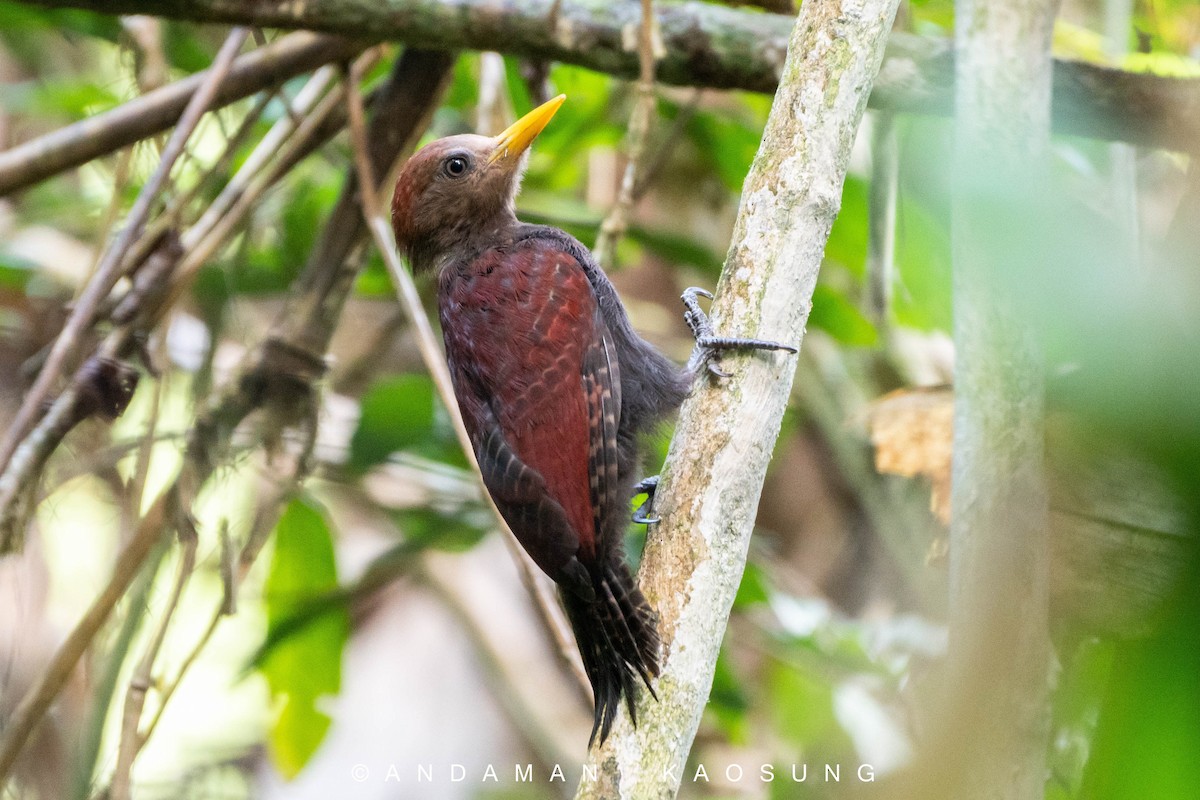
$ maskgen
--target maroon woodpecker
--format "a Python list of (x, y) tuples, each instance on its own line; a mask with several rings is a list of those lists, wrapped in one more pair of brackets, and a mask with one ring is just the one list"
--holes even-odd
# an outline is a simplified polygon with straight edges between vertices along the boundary
[(660, 667), (656, 616), (635, 583), (624, 556), (623, 543), (640, 464), (638, 438), (680, 405), (700, 364), (721, 375), (708, 356), (721, 347), (757, 347), (793, 350), (777, 343), (714, 337), (691, 289), (685, 296), (686, 318), (697, 338), (697, 354), (688, 369), (679, 368), (636, 334), (611, 283), (583, 245), (562, 230), (519, 222), (513, 206), (532, 142), (565, 100), (561, 95), (530, 112), (497, 137), (458, 134), (426, 145), (407, 162), (395, 188), (392, 211), (396, 240), (416, 273), (434, 272), (446, 353), (458, 403), (488, 490), (514, 534), (536, 564), (557, 583), (595, 696), (593, 738), (606, 738), (623, 695), (633, 718), (633, 696), (638, 676), (649, 688)]

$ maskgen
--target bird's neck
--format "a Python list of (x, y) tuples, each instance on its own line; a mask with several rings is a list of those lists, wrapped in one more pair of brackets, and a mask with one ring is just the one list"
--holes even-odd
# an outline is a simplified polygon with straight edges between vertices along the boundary
[(480, 253), (497, 246), (501, 246), (512, 241), (520, 224), (511, 208), (504, 208), (485, 219), (463, 219), (453, 225), (444, 227), (431, 236), (421, 238), (408, 243), (406, 249), (413, 271), (418, 274), (427, 271), (439, 273), (453, 264), (468, 262)]

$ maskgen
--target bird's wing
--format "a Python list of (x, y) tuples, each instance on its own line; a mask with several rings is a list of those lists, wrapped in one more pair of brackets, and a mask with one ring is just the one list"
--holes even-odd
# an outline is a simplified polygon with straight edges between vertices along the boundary
[(441, 307), (448, 354), (455, 376), (456, 390), (489, 491), (523, 545), (545, 571), (557, 579), (576, 551), (585, 563), (597, 558), (597, 536), (618, 493), (616, 433), (620, 415), (619, 369), (612, 340), (599, 313), (590, 283), (575, 259), (560, 249), (533, 245), (488, 252), (444, 290)]
[(588, 462), (593, 518), (593, 534), (599, 542), (604, 539), (608, 515), (618, 513), (623, 502), (620, 497), (617, 435), (620, 422), (621, 400), (620, 368), (611, 334), (597, 309), (593, 327), (593, 337), (585, 353), (582, 368), (583, 389), (587, 404), (588, 426)]

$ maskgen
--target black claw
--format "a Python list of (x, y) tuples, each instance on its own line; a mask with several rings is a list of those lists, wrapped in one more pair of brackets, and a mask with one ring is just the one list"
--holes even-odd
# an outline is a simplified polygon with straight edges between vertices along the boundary
[(713, 298), (712, 293), (697, 287), (691, 287), (685, 291), (681, 297), (685, 309), (684, 318), (696, 341), (696, 347), (689, 365), (692, 370), (697, 373), (702, 365), (706, 372), (715, 378), (727, 378), (731, 375), (716, 365), (721, 351), (735, 349), (780, 350), (795, 354), (799, 351), (796, 347), (772, 340), (715, 336), (711, 323), (704, 311), (700, 308), (697, 297)]
[(660, 518), (651, 513), (654, 497), (659, 481), (658, 475), (645, 478), (634, 487), (634, 495), (645, 494), (647, 499), (641, 503), (633, 513), (632, 520), (635, 524), (651, 525), (660, 522)]
[(705, 359), (706, 370), (712, 377), (719, 379), (729, 378), (732, 374), (720, 368), (715, 361), (715, 354), (709, 353)]
[(660, 476), (656, 475), (646, 477), (634, 487), (634, 494), (646, 494), (652, 496), (656, 490), (660, 480)]
[(697, 339), (697, 346), (713, 351), (736, 349), (782, 350), (793, 354), (799, 352), (796, 347), (775, 341), (762, 339), (707, 336)]

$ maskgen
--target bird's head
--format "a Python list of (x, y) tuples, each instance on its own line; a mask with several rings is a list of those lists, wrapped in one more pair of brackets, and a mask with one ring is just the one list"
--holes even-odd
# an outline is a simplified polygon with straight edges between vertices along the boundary
[(392, 201), (392, 220), (398, 246), (407, 255), (415, 272), (432, 268), (440, 256), (456, 247), (470, 243), (515, 218), (514, 202), (528, 158), (528, 148), (565, 100), (565, 95), (560, 95), (530, 112), (496, 137), (465, 134), (443, 138), (428, 144), (408, 160), (397, 181)]

